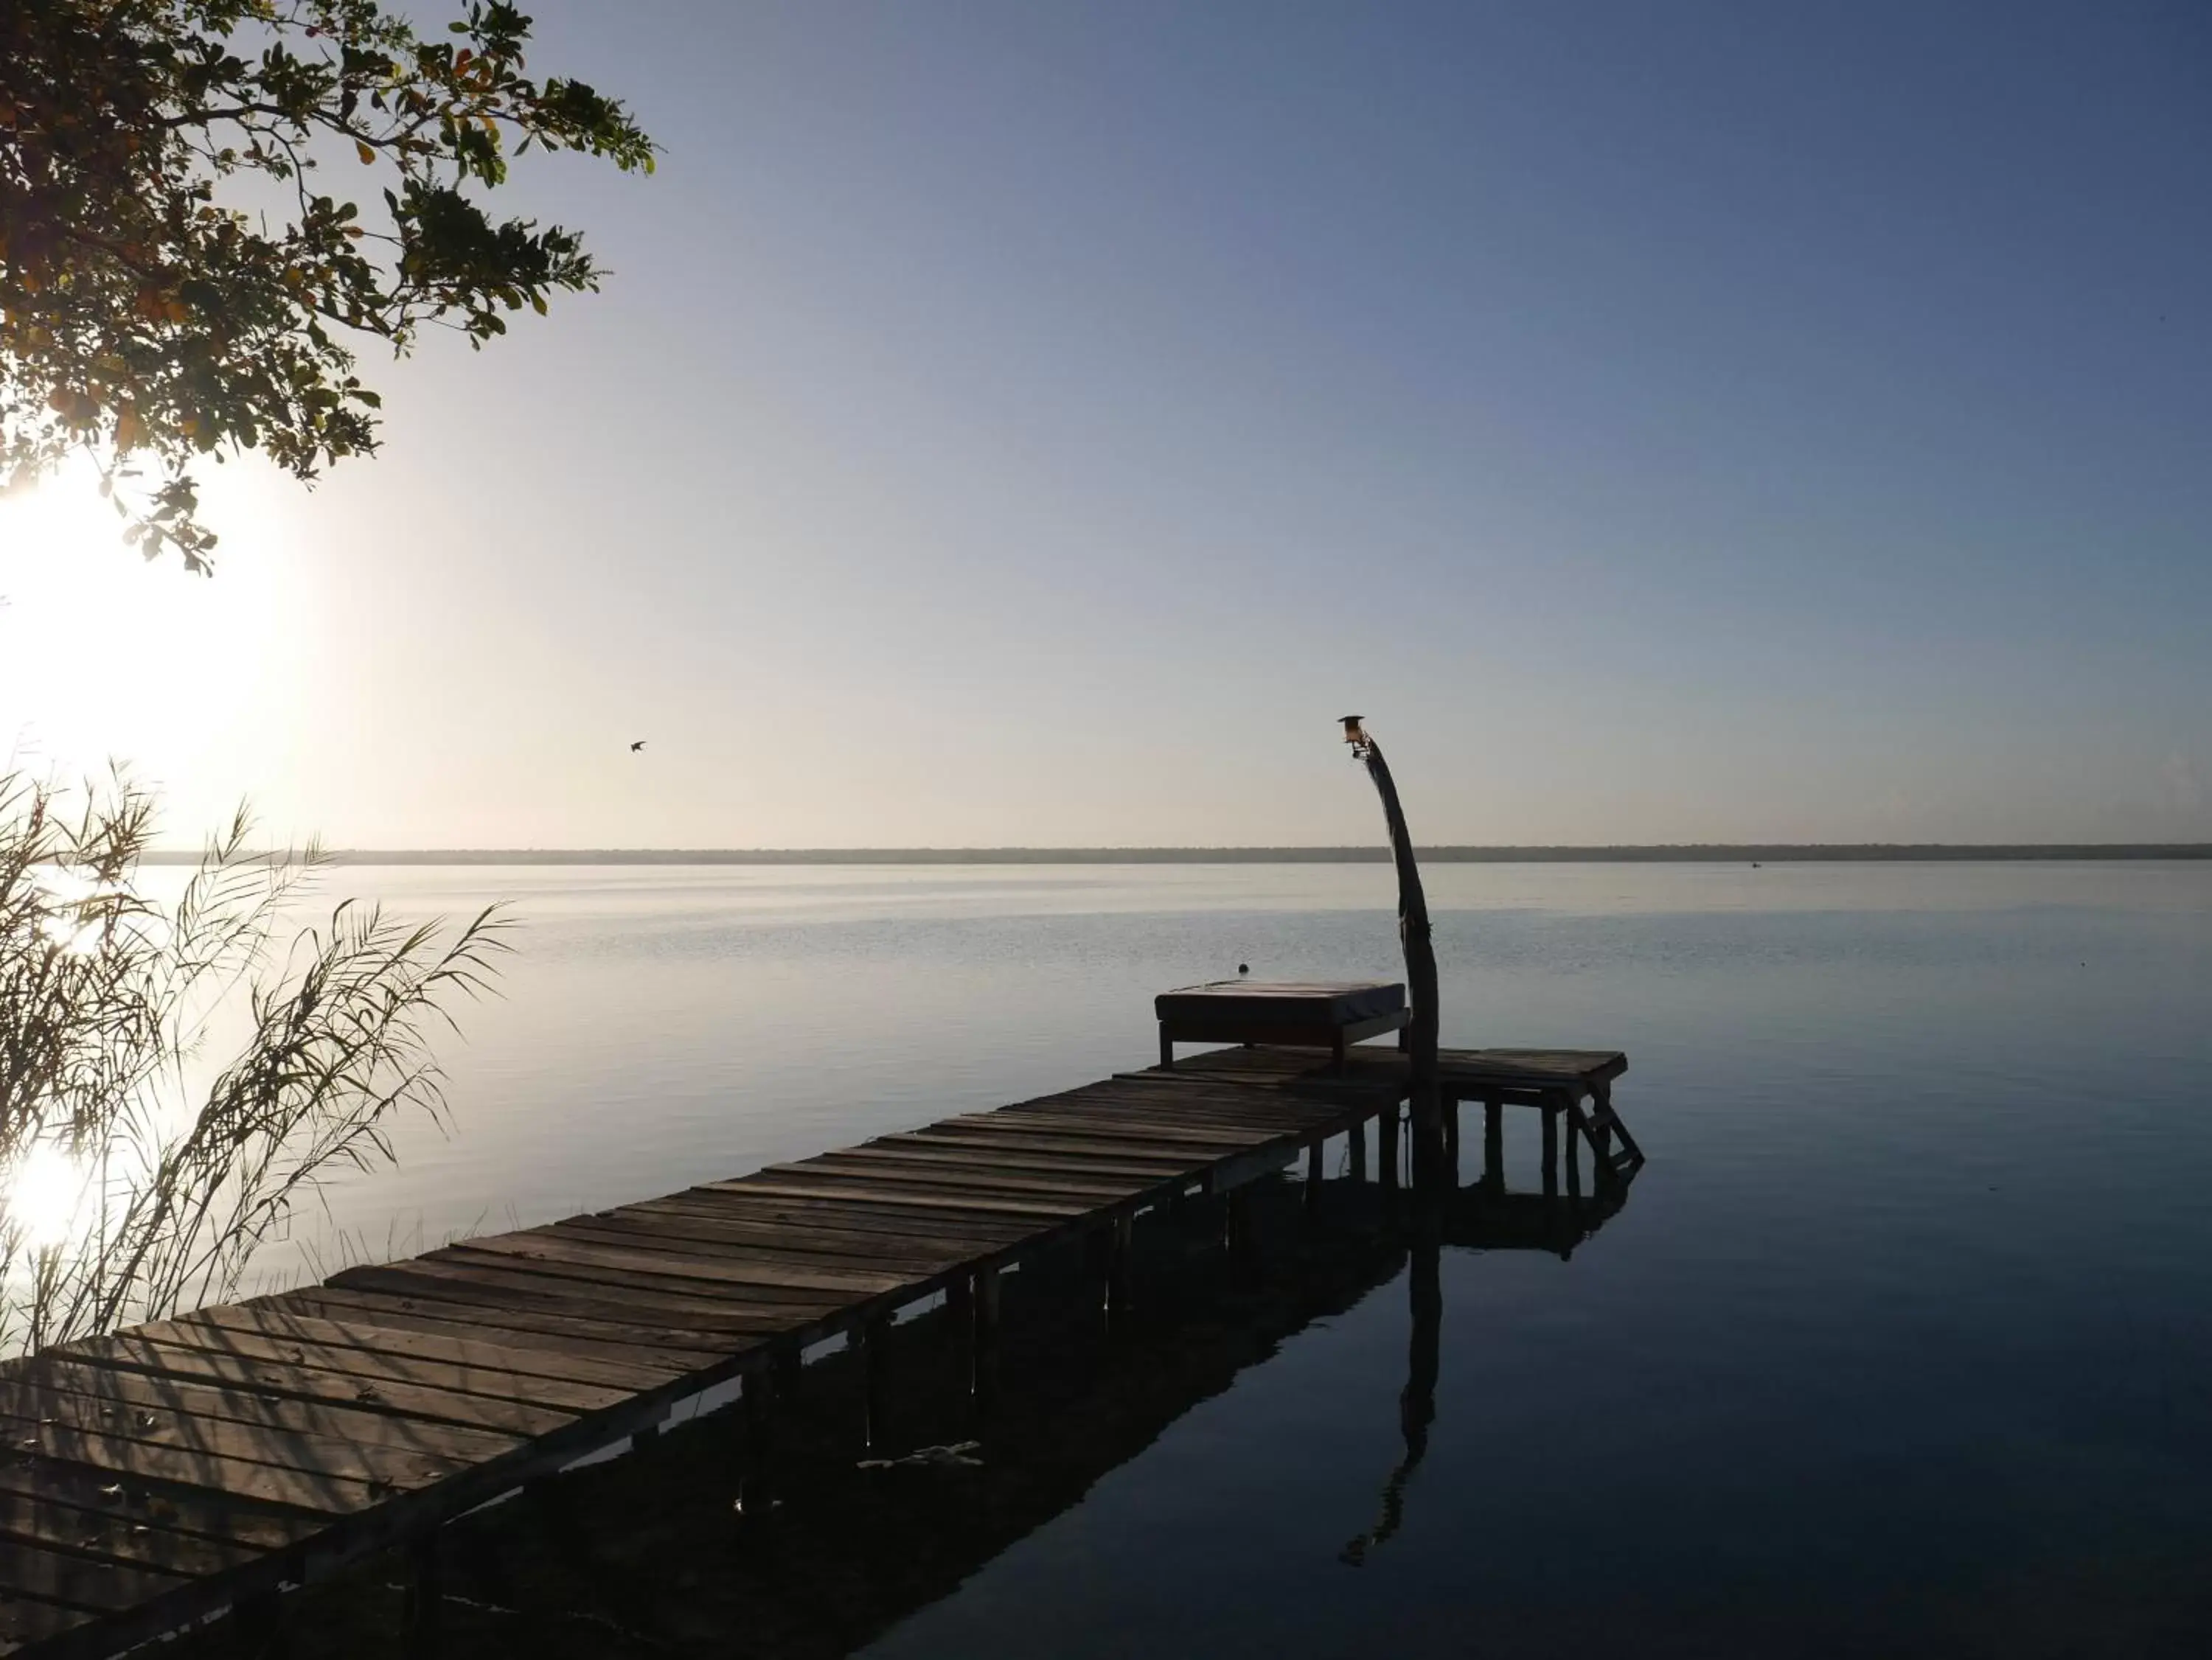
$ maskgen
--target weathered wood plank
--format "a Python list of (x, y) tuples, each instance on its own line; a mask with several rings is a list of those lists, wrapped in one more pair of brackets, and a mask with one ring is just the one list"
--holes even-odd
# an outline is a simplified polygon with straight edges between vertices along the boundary
[(794, 1266), (855, 1266), (898, 1273), (908, 1280), (923, 1279), (968, 1259), (975, 1253), (889, 1247), (879, 1235), (870, 1245), (853, 1246), (841, 1243), (851, 1238), (794, 1229), (733, 1229), (728, 1225), (696, 1221), (677, 1221), (665, 1217), (643, 1221), (625, 1218), (572, 1219), (552, 1226), (551, 1233), (632, 1250), (786, 1263)]
[(649, 1318), (682, 1324), (692, 1342), (728, 1342), (733, 1354), (754, 1345), (760, 1336), (789, 1330), (791, 1321), (782, 1315), (739, 1312), (695, 1298), (665, 1298), (648, 1293), (611, 1293), (603, 1287), (511, 1269), (495, 1258), (473, 1262), (417, 1257), (392, 1267), (349, 1269), (332, 1281), (333, 1285), (469, 1306), (489, 1296), (514, 1307), (609, 1323)]
[(0, 1654), (56, 1637), (90, 1622), (95, 1616), (82, 1610), (40, 1602), (21, 1595), (0, 1594)]
[(351, 1476), (321, 1475), (230, 1457), (191, 1448), (166, 1446), (78, 1431), (61, 1424), (0, 1418), (0, 1445), (19, 1457), (33, 1457), (190, 1487), (295, 1511), (331, 1517), (355, 1514), (399, 1489)]
[(803, 1322), (858, 1300), (851, 1294), (768, 1286), (735, 1285), (667, 1273), (617, 1267), (580, 1258), (567, 1251), (535, 1257), (474, 1251), (459, 1245), (438, 1254), (437, 1261), (510, 1273), (523, 1280), (580, 1284), (603, 1296), (614, 1293), (627, 1300), (652, 1297), (657, 1305), (678, 1312), (694, 1306), (701, 1311)]
[(1034, 1238), (1039, 1225), (1030, 1220), (939, 1212), (921, 1215), (909, 1209), (848, 1200), (823, 1201), (740, 1189), (696, 1190), (668, 1199), (623, 1207), (623, 1214), (679, 1214), (769, 1225), (813, 1226), (855, 1233), (879, 1233), (978, 1251), (1001, 1249)]
[(896, 1148), (933, 1156), (956, 1156), (960, 1163), (1076, 1173), (1092, 1172), (1106, 1176), (1151, 1176), (1160, 1180), (1201, 1170), (1208, 1161), (1183, 1149), (1162, 1149), (1151, 1142), (1091, 1141), (1075, 1136), (1024, 1136), (1020, 1134), (949, 1134), (915, 1132), (901, 1136), (878, 1136), (868, 1148)]
[(524, 1437), (347, 1406), (259, 1395), (136, 1372), (48, 1360), (32, 1367), (17, 1384), (0, 1384), (0, 1390), (30, 1384), (106, 1403), (121, 1411), (231, 1421), (271, 1429), (331, 1436), (352, 1443), (366, 1442), (474, 1462), (495, 1457), (524, 1444)]
[(895, 1149), (861, 1148), (809, 1160), (791, 1169), (916, 1184), (956, 1194), (972, 1192), (994, 1196), (1063, 1197), (1086, 1204), (1110, 1204), (1161, 1184), (1164, 1178), (1149, 1174), (1139, 1178), (1087, 1179), (998, 1173), (930, 1160)]
[(76, 1508), (48, 1495), (33, 1499), (15, 1492), (0, 1491), (0, 1555), (15, 1545), (33, 1545), (100, 1560), (150, 1568), (180, 1578), (201, 1578), (257, 1560), (265, 1553), (252, 1548), (159, 1529), (117, 1514)]
[(52, 1390), (0, 1386), (0, 1444), (71, 1457), (65, 1444), (44, 1439), (47, 1430), (118, 1442), (126, 1441), (227, 1461), (265, 1464), (316, 1476), (337, 1476), (397, 1491), (411, 1490), (469, 1468), (478, 1460), (305, 1432), (141, 1408)]
[(966, 1212), (979, 1209), (1011, 1216), (1030, 1216), (1051, 1222), (1085, 1215), (1094, 1208), (1080, 1203), (1059, 1203), (1036, 1200), (986, 1199), (933, 1195), (913, 1190), (895, 1190), (889, 1184), (872, 1184), (864, 1178), (810, 1177), (789, 1172), (791, 1166), (742, 1178), (743, 1186), (732, 1183), (732, 1190), (790, 1197), (853, 1200), (882, 1204), (892, 1203), (911, 1209)]
[(111, 1518), (153, 1535), (167, 1532), (242, 1548), (258, 1555), (297, 1544), (324, 1530), (329, 1518), (306, 1516), (210, 1492), (33, 1458), (0, 1457), (0, 1493)]
[(945, 1143), (912, 1137), (883, 1137), (849, 1151), (855, 1154), (895, 1154), (908, 1162), (988, 1173), (1114, 1184), (1127, 1182), (1157, 1184), (1189, 1174), (1206, 1161), (1185, 1157), (1148, 1156), (1140, 1150), (1124, 1148), (1116, 1157), (1024, 1147), (983, 1148)]
[(531, 1436), (549, 1433), (574, 1421), (575, 1412), (537, 1403), (517, 1403), (396, 1381), (362, 1379), (336, 1372), (149, 1341), (131, 1332), (70, 1347), (57, 1354), (149, 1373), (219, 1384), (243, 1390), (319, 1401)]
[(702, 1344), (696, 1331), (677, 1326), (639, 1326), (538, 1312), (493, 1301), (459, 1304), (322, 1285), (287, 1293), (273, 1301), (327, 1318), (361, 1317), (383, 1325), (447, 1335), (483, 1334), (503, 1343), (592, 1358), (634, 1360), (636, 1364), (674, 1367), (685, 1373), (714, 1366), (725, 1358), (726, 1351)]
[(29, 1545), (13, 1545), (0, 1552), (0, 1591), (94, 1612), (111, 1611), (167, 1593), (186, 1582), (185, 1578), (139, 1566), (91, 1559)]
[(358, 1348), (395, 1358), (576, 1383), (636, 1393), (653, 1388), (689, 1369), (680, 1365), (581, 1358), (501, 1342), (487, 1333), (471, 1337), (428, 1333), (380, 1324), (365, 1317), (336, 1321), (305, 1312), (257, 1303), (199, 1310), (186, 1321), (335, 1348)]
[(326, 1344), (186, 1318), (137, 1328), (138, 1334), (151, 1341), (251, 1360), (335, 1374), (376, 1386), (398, 1384), (496, 1401), (556, 1408), (574, 1415), (614, 1405), (659, 1381), (625, 1388), (520, 1373), (502, 1364), (460, 1365), (406, 1354)]
[(523, 1233), (465, 1241), (470, 1250), (495, 1252), (526, 1261), (589, 1264), (746, 1287), (748, 1293), (769, 1288), (864, 1298), (897, 1289), (908, 1281), (903, 1275), (859, 1269), (790, 1265), (765, 1257), (738, 1261), (704, 1256), (688, 1257), (578, 1239), (550, 1228)]

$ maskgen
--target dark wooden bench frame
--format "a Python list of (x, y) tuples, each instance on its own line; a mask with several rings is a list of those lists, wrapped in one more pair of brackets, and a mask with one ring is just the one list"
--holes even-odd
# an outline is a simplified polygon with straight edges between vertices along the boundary
[(1393, 1030), (1400, 1032), (1400, 1048), (1405, 1045), (1412, 1012), (1401, 1009), (1340, 1025), (1327, 1023), (1265, 1024), (1232, 1017), (1163, 1019), (1159, 1021), (1160, 1066), (1171, 1070), (1175, 1063), (1174, 1048), (1176, 1043), (1235, 1043), (1248, 1047), (1261, 1045), (1329, 1050), (1337, 1070), (1344, 1067), (1348, 1047)]

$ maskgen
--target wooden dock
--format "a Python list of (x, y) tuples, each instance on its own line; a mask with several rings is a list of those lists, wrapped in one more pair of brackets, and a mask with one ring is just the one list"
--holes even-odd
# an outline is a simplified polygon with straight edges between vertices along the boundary
[[(1138, 1216), (1200, 1191), (1231, 1195), (1304, 1154), (1318, 1176), (1326, 1143), (1344, 1136), (1353, 1171), (1364, 1171), (1373, 1118), (1378, 1183), (1395, 1183), (1407, 1059), (1392, 1050), (1353, 1049), (1340, 1065), (1310, 1051), (1259, 1047), (1217, 1051), (1066, 1091), (648, 1201), (340, 1274), (325, 1285), (198, 1312), (0, 1366), (0, 1649), (61, 1657), (109, 1654), (222, 1613), (264, 1618), (277, 1593), (374, 1551), (433, 1538), (442, 1523), (608, 1446), (654, 1433), (673, 1406), (738, 1379), (749, 1411), (793, 1382), (803, 1349), (842, 1334), (869, 1354), (898, 1311), (940, 1295), (986, 1345), (997, 1322), (999, 1274), (1073, 1234), (1097, 1234), (1110, 1263), (1124, 1257)], [(1642, 1158), (1610, 1107), (1610, 1083), (1626, 1066), (1618, 1053), (1448, 1050), (1442, 1057), (1444, 1098), (1486, 1104), (1486, 1129), (1505, 1104), (1543, 1108), (1547, 1153), (1565, 1124), (1571, 1191), (1579, 1189), (1578, 1145), (1590, 1146), (1596, 1188), (1615, 1187)], [(428, 1607), (435, 1608), (434, 1550), (422, 1554)]]

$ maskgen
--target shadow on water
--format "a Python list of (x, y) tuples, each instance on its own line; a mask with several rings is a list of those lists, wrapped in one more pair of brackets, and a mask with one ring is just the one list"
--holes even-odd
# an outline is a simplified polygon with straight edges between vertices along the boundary
[[(822, 1660), (849, 1655), (957, 1587), (1018, 1542), (1080, 1503), (1092, 1487), (1304, 1330), (1340, 1315), (1402, 1275), (1412, 1313), (1407, 1378), (1399, 1402), (1404, 1456), (1382, 1477), (1376, 1523), (1344, 1548), (1342, 1560), (1357, 1567), (1407, 1524), (1407, 1496), (1435, 1419), (1443, 1305), (1438, 1261), (1442, 1248), (1539, 1249), (1565, 1256), (1621, 1206), (1624, 1184), (1593, 1197), (1505, 1193), (1494, 1167), (1483, 1178), (1429, 1203), (1364, 1181), (1266, 1178), (1230, 1200), (1195, 1197), (1139, 1226), (1122, 1294), (1095, 1239), (1041, 1253), (1004, 1278), (999, 1340), (979, 1356), (955, 1312), (940, 1302), (890, 1327), (868, 1356), (843, 1348), (817, 1356), (755, 1418), (741, 1409), (704, 1412), (617, 1457), (578, 1467), (450, 1524), (440, 1542), (443, 1602), (434, 1651), (441, 1657), (730, 1655)], [(405, 1564), (391, 1555), (291, 1596), (275, 1630), (246, 1633), (223, 1621), (171, 1651), (206, 1660), (265, 1654), (374, 1657), (426, 1652), (409, 1634)]]

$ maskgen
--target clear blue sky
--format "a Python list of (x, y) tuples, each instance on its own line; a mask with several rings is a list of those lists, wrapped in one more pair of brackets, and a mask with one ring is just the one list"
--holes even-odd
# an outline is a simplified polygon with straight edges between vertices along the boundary
[[(1358, 708), (1391, 749), (1420, 836), (1437, 842), (2212, 838), (2212, 9), (2201, 5), (742, 5), (538, 2), (540, 72), (574, 72), (629, 98), (668, 153), (652, 180), (561, 163), (525, 175), (527, 204), (587, 230), (616, 276), (479, 356), (442, 344), (379, 375), (391, 410), (386, 452), (305, 496), (249, 469), (228, 470), (231, 561), (212, 585), (129, 568), (133, 587), (226, 640), (227, 672), (86, 718), (31, 708), (33, 753), (135, 752), (192, 820), (250, 791), (277, 824), (357, 845), (793, 845), (1313, 842), (1372, 839), (1375, 811), (1331, 724)], [(32, 580), (0, 630), (32, 624)]]

